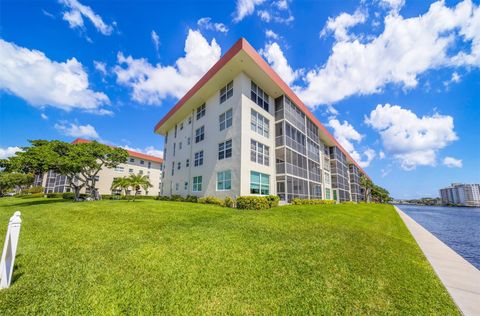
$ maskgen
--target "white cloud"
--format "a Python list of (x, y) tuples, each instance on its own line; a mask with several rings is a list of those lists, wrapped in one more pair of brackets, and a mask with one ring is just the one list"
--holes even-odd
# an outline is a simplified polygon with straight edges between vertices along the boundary
[(375, 156), (375, 150), (368, 148), (362, 152), (365, 159), (366, 160), (362, 159), (362, 155), (355, 149), (353, 142), (359, 143), (363, 139), (363, 135), (360, 134), (351, 124), (346, 121), (342, 123), (336, 119), (329, 119), (329, 125), (334, 131), (334, 135), (336, 139), (340, 144), (350, 155), (362, 168), (368, 167)]
[(256, 5), (263, 4), (264, 0), (237, 0), (236, 3), (236, 10), (234, 14), (234, 22), (240, 22), (244, 18), (249, 15), (253, 14)]
[(160, 44), (160, 40), (158, 35), (153, 29), (151, 32), (151, 39), (157, 53), (158, 55)]
[(462, 166), (462, 160), (447, 156), (447, 157), (444, 158), (443, 163), (446, 166), (450, 168), (461, 168)]
[(105, 76), (107, 73), (106, 64), (107, 63), (94, 60), (93, 62), (94, 64), (95, 69), (101, 73), (101, 74)]
[(163, 150), (157, 149), (156, 148), (152, 146), (148, 146), (145, 148), (144, 149), (131, 147), (127, 145), (123, 145), (125, 146), (119, 146), (124, 149), (142, 153), (153, 156), (163, 158)]
[(277, 43), (273, 42), (274, 43), (269, 43), (265, 45), (265, 48), (260, 51), (261, 55), (262, 55), (266, 58), (268, 62), (272, 67), (285, 82), (290, 85), (298, 78), (301, 73), (301, 70), (294, 71), (287, 61), (282, 51)]
[(132, 89), (132, 99), (138, 102), (149, 104), (161, 104), (164, 99), (168, 97), (180, 98), (198, 81), (201, 76), (207, 72), (220, 57), (221, 53), (221, 48), (214, 39), (209, 43), (202, 35), (199, 31), (189, 30), (185, 43), (185, 57), (177, 59), (174, 65), (163, 66), (159, 64), (153, 66), (145, 58), (135, 59), (131, 56), (125, 57), (120, 51), (117, 57), (118, 61), (118, 65), (114, 67), (114, 71), (117, 77), (117, 83), (128, 87)]
[(54, 124), (54, 127), (61, 133), (66, 136), (93, 139), (100, 139), (99, 135), (93, 126), (89, 124), (85, 125), (78, 125), (75, 123), (62, 122)]
[(453, 72), (451, 78), (448, 80), (443, 82), (445, 87), (447, 87), (447, 88), (453, 83), (459, 83), (461, 81), (461, 77), (457, 72)]
[(59, 2), (63, 4), (68, 10), (63, 13), (63, 19), (69, 23), (70, 28), (84, 28), (84, 22), (83, 17), (84, 17), (91, 21), (95, 28), (104, 35), (110, 35), (113, 30), (113, 26), (105, 23), (101, 17), (97, 14), (88, 6), (82, 4), (76, 0), (60, 0)]
[(48, 116), (46, 114), (42, 113), (41, 114), (41, 118), (44, 120), (48, 120)]
[(65, 62), (56, 62), (51, 60), (42, 52), (21, 47), (9, 42), (0, 39), (0, 88), (18, 96), (34, 106), (38, 107), (51, 106), (65, 110), (80, 109), (95, 113), (103, 105), (110, 103), (109, 99), (104, 93), (92, 91), (89, 87), (88, 76), (81, 63), (73, 57)]
[(329, 17), (325, 26), (322, 30), (320, 34), (321, 37), (325, 36), (331, 32), (335, 35), (334, 36), (337, 41), (346, 41), (351, 39), (351, 36), (347, 33), (348, 29), (358, 24), (366, 22), (366, 15), (359, 10), (358, 10), (352, 15), (347, 13), (343, 13), (336, 17), (335, 18)]
[(319, 105), (329, 105), (353, 95), (364, 95), (378, 93), (388, 84), (394, 84), (408, 89), (416, 87), (418, 83), (418, 76), (428, 70), (444, 67), (475, 66), (480, 67), (480, 10), (478, 5), (473, 5), (470, 1), (466, 0), (451, 8), (447, 7), (443, 1), (433, 3), (425, 14), (416, 17), (404, 18), (400, 15), (391, 13), (385, 17), (383, 32), (377, 36), (367, 36), (368, 40), (360, 41), (356, 35), (349, 36), (341, 32), (337, 35), (341, 40), (336, 41), (327, 61), (322, 67), (308, 71), (305, 79), (306, 87), (296, 89), (298, 94), (306, 104), (313, 108)]
[(267, 10), (259, 10), (258, 13), (257, 13), (261, 20), (268, 23), (269, 22), (270, 22), (272, 18), (270, 14)]
[(209, 17), (206, 17), (202, 18), (197, 21), (197, 25), (201, 28), (208, 30), (210, 30), (217, 31), (223, 33), (227, 33), (229, 29), (228, 28), (225, 24), (221, 23), (215, 23), (211, 22), (211, 18)]
[(5, 159), (9, 157), (14, 156), (16, 152), (22, 151), (23, 150), (19, 147), (15, 146), (11, 147), (3, 148), (0, 147), (0, 159)]
[(384, 159), (385, 157), (385, 153), (382, 151), (379, 152), (379, 157), (380, 159)]
[(279, 35), (277, 34), (273, 31), (269, 29), (268, 28), (265, 32), (266, 37), (270, 39), (277, 40), (279, 39)]
[(287, 10), (288, 8), (288, 1), (286, 0), (280, 0), (273, 3), (275, 4), (275, 5), (278, 9), (283, 10)]
[(404, 6), (405, 2), (405, 0), (380, 0), (380, 4), (384, 7), (391, 10), (395, 14), (399, 12), (402, 7)]
[(388, 104), (382, 105), (379, 104), (370, 114), (370, 116), (365, 118), (365, 123), (369, 125), (376, 130), (380, 134), (385, 151), (399, 161), (402, 168), (406, 170), (411, 170), (418, 166), (436, 165), (436, 155), (439, 150), (445, 147), (450, 143), (458, 139), (454, 131), (453, 117), (437, 114), (436, 115), (419, 117), (414, 113), (397, 105), (392, 105)]

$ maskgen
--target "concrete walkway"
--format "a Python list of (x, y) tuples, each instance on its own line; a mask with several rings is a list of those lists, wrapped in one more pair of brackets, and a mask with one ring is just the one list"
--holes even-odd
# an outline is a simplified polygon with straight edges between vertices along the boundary
[(480, 271), (437, 238), (395, 206), (395, 208), (411, 233), (433, 268), (460, 310), (465, 315), (480, 315)]

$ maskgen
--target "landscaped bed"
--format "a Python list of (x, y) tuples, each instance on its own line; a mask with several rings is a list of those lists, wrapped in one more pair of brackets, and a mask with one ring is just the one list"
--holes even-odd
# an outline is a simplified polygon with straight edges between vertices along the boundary
[(242, 211), (210, 205), (149, 200), (123, 201), (72, 202), (59, 199), (31, 199), (1, 198), (0, 203), (0, 232), (2, 247), (9, 217), (17, 210), (21, 210), (23, 221), (12, 286), (0, 292), (0, 315), (65, 313), (70, 314), (173, 314), (237, 313), (250, 314), (330, 314), (334, 313), (347, 314), (392, 313), (408, 315), (417, 314), (458, 314), (455, 306), (392, 206), (367, 204), (351, 205), (292, 205), (260, 211)]

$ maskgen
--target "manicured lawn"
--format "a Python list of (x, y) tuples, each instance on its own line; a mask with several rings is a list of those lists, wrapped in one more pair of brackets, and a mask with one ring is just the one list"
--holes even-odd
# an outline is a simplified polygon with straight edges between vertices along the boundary
[(54, 199), (25, 200), (4, 197), (0, 202), (0, 230), (2, 247), (8, 219), (17, 209), (22, 212), (23, 222), (13, 284), (10, 289), (0, 291), (0, 315), (41, 314), (261, 314), (396, 314), (413, 315), (438, 314), (445, 315), (458, 314), (456, 308), (401, 220), (390, 205), (285, 206), (266, 211), (238, 211), (220, 207), (186, 203), (142, 200), (137, 202), (107, 201), (75, 203)]

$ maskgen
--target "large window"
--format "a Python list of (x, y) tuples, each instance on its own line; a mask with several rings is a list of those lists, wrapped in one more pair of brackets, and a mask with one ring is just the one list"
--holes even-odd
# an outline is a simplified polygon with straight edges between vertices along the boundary
[(204, 140), (204, 133), (205, 129), (203, 125), (202, 127), (201, 127), (197, 129), (196, 128), (195, 137), (195, 142), (197, 143), (203, 140)]
[(233, 81), (230, 81), (226, 86), (221, 89), (220, 90), (220, 104), (224, 102), (228, 99), (233, 96)]
[(252, 109), (251, 112), (251, 130), (258, 133), (259, 134), (268, 138), (269, 136), (269, 120), (257, 112)]
[(269, 175), (253, 171), (251, 171), (250, 188), (250, 193), (253, 194), (269, 195)]
[(204, 116), (205, 116), (206, 111), (206, 107), (205, 103), (203, 104), (196, 109), (196, 119), (198, 120)]
[(198, 192), (202, 191), (202, 176), (197, 176), (193, 177), (193, 184), (192, 191), (194, 192)]
[(229, 170), (225, 170), (227, 171), (218, 172), (217, 175), (217, 189), (218, 191), (229, 190), (231, 189), (231, 171)]
[(220, 131), (225, 130), (223, 129), (229, 128), (232, 124), (232, 109), (229, 110), (223, 113), (219, 116), (219, 121)]
[(232, 156), (232, 139), (228, 140), (219, 144), (218, 147), (218, 159), (220, 160), (224, 159), (229, 158)]
[(251, 99), (262, 108), (266, 111), (268, 112), (269, 110), (269, 96), (260, 88), (252, 81), (251, 84)]
[(194, 166), (199, 166), (203, 165), (203, 149), (202, 151), (195, 153), (194, 162)]
[(269, 147), (256, 141), (252, 140), (251, 141), (251, 160), (252, 162), (256, 162), (263, 165), (269, 166)]

